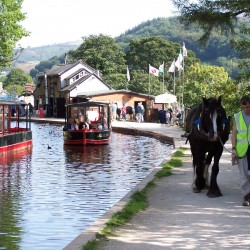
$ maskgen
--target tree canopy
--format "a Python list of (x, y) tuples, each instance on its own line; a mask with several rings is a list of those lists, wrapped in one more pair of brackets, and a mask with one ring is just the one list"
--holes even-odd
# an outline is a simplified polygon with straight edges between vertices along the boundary
[(102, 34), (98, 35), (91, 35), (83, 39), (83, 43), (75, 50), (68, 53), (71, 58), (75, 60), (82, 60), (92, 67), (99, 70), (103, 75), (107, 75), (120, 73), (124, 71), (126, 67), (125, 64), (125, 55), (117, 44), (116, 44), (114, 39), (105, 35)]
[(28, 33), (19, 23), (25, 19), (25, 15), (21, 11), (23, 0), (7, 0), (1, 1), (0, 8), (0, 68), (10, 65), (15, 57), (21, 52), (22, 48), (15, 50), (16, 44), (21, 38), (28, 35)]
[[(175, 5), (177, 6), (180, 11), (180, 19), (187, 25), (194, 23), (198, 24), (204, 31), (203, 35), (199, 39), (202, 43), (206, 43), (210, 37), (213, 30), (219, 30), (223, 33), (232, 35), (231, 43), (237, 51), (241, 52), (242, 61), (240, 67), (243, 67), (247, 70), (242, 74), (245, 78), (249, 78), (250, 74), (249, 72), (250, 60), (249, 61), (250, 53), (250, 38), (249, 40), (250, 29), (249, 24), (248, 26), (246, 21), (244, 25), (243, 23), (238, 31), (235, 29), (237, 21), (244, 19), (249, 21), (250, 15), (250, 6), (249, 1), (245, 0), (217, 0), (213, 1), (201, 0), (193, 2), (194, 1), (180, 0), (172, 0)], [(242, 39), (241, 40), (237, 39), (237, 32), (248, 36)]]
[(18, 94), (21, 94), (25, 89), (25, 84), (28, 83), (32, 83), (33, 81), (30, 75), (26, 73), (21, 69), (17, 68), (13, 68), (7, 76), (3, 83), (4, 83), (4, 90), (5, 88), (8, 92), (12, 92), (14, 86), (16, 90), (17, 95)]

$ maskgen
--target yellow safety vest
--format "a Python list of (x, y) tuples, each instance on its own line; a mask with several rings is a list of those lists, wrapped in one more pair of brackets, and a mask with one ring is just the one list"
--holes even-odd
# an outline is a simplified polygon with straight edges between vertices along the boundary
[(238, 157), (245, 157), (248, 147), (250, 143), (250, 124), (247, 128), (242, 112), (237, 112), (239, 113), (234, 114), (234, 117), (236, 125), (237, 132), (236, 139), (236, 150)]

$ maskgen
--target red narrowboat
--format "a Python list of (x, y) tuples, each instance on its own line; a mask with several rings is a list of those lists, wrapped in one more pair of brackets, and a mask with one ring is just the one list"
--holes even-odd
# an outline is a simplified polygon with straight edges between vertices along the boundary
[[(30, 118), (29, 105), (23, 104), (19, 101), (16, 101), (10, 94), (4, 97), (0, 97), (0, 156), (19, 150), (23, 150), (32, 147), (32, 138), (31, 123)], [(22, 119), (22, 122), (19, 121), (21, 116), (26, 119)]]
[(66, 110), (65, 125), (63, 129), (64, 139), (64, 145), (100, 145), (109, 144), (111, 136), (111, 121), (110, 104), (103, 102), (90, 102), (83, 102), (68, 104), (66, 104)]

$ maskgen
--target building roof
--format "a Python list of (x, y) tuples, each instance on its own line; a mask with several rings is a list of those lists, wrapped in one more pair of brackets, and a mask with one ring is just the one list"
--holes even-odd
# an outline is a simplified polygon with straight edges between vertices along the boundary
[(104, 95), (117, 94), (123, 94), (125, 93), (137, 96), (146, 97), (150, 99), (155, 99), (155, 96), (150, 95), (146, 94), (139, 93), (130, 91), (131, 90), (123, 90), (125, 89), (119, 90), (111, 89), (109, 90), (104, 90), (83, 92), (78, 93), (78, 95), (76, 96), (83, 97), (91, 97)]
[[(84, 70), (85, 72), (85, 69), (83, 68), (81, 68), (76, 71), (72, 73), (72, 74), (65, 78), (66, 80), (70, 79), (76, 75)], [(88, 71), (87, 71), (87, 72), (91, 73)]]
[[(98, 71), (93, 68), (80, 60), (78, 61), (73, 63), (69, 63), (61, 65), (54, 65), (51, 69), (46, 72), (47, 76), (55, 76), (55, 75), (59, 76), (63, 74), (74, 67), (79, 64), (82, 64), (86, 70), (90, 72), (91, 73), (97, 73)], [(40, 73), (42, 74), (39, 74), (38, 78), (44, 77), (44, 73)]]
[(79, 79), (75, 82), (67, 86), (60, 90), (62, 92), (67, 91), (71, 91), (83, 82), (87, 80), (89, 78), (94, 75), (96, 78), (100, 80), (103, 84), (111, 89), (111, 87), (107, 84), (100, 78), (93, 73), (88, 75), (87, 75)]

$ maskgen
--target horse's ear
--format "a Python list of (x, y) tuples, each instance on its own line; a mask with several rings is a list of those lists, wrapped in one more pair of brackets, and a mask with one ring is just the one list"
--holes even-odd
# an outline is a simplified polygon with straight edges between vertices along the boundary
[(221, 94), (218, 98), (218, 104), (221, 105), (222, 98)]
[(207, 101), (206, 97), (203, 97), (203, 106), (206, 106), (207, 102)]

